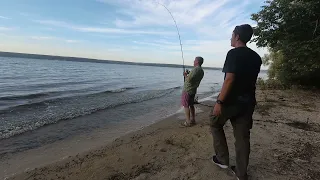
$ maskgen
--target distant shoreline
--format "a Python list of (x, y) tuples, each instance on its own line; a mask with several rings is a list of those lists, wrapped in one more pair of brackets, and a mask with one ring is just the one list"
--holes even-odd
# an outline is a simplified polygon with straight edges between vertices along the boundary
[[(66, 61), (85, 62), (105, 63), (110, 64), (120, 64), (133, 65), (148, 66), (165, 67), (169, 67), (182, 68), (183, 66), (184, 65), (172, 64), (153, 63), (149, 63), (129, 62), (123, 61), (107, 60), (88, 58), (77, 57), (57, 56), (50, 55), (32, 54), (23, 53), (9, 52), (0, 52), (0, 57), (6, 57), (25, 58), (39, 59), (46, 60), (55, 60)], [(205, 69), (220, 70), (223, 68), (211, 67), (202, 67)], [(189, 66), (185, 65), (186, 68), (192, 68), (192, 66)]]

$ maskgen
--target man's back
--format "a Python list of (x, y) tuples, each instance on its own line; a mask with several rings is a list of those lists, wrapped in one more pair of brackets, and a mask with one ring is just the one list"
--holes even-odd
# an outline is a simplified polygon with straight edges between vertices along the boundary
[(201, 66), (197, 66), (191, 71), (189, 75), (186, 79), (184, 86), (184, 91), (188, 92), (190, 94), (196, 94), (197, 90), (204, 75), (204, 72)]
[(227, 57), (223, 70), (223, 72), (230, 72), (235, 74), (235, 80), (230, 93), (226, 101), (233, 102), (239, 97), (242, 96), (248, 97), (255, 98), (256, 82), (260, 69), (262, 62), (261, 58), (256, 52), (251, 49), (247, 47), (239, 47), (233, 49), (229, 51)]

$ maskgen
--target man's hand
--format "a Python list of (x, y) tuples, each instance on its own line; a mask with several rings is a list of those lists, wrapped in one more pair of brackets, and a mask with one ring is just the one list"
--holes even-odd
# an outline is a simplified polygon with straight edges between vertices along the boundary
[(187, 77), (189, 75), (187, 74), (189, 73), (185, 72), (183, 73), (184, 77)]
[(221, 114), (221, 104), (216, 103), (214, 107), (213, 114), (215, 116), (220, 116)]

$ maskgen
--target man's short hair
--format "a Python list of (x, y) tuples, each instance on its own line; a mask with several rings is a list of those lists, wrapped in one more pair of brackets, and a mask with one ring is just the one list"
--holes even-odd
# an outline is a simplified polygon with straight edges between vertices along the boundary
[(240, 40), (244, 43), (246, 43), (250, 41), (252, 37), (253, 33), (253, 28), (248, 24), (241, 24), (243, 25), (236, 26), (233, 32), (237, 35), (239, 35)]
[(197, 60), (199, 65), (201, 66), (202, 65), (204, 60), (201, 56), (197, 56), (196, 59)]

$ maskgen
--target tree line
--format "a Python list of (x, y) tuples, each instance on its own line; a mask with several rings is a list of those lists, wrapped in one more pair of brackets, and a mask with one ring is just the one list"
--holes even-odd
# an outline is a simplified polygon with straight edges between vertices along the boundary
[(257, 25), (254, 29), (254, 37), (251, 42), (256, 42), (258, 47), (266, 47), (269, 49), (269, 53), (262, 58), (265, 65), (269, 65), (268, 76), (269, 74), (269, 79), (277, 81), (284, 85), (292, 85), (311, 86), (320, 88), (320, 0), (273, 0), (271, 1), (265, 1), (265, 4), (259, 12), (251, 15), (251, 19), (255, 21)]

